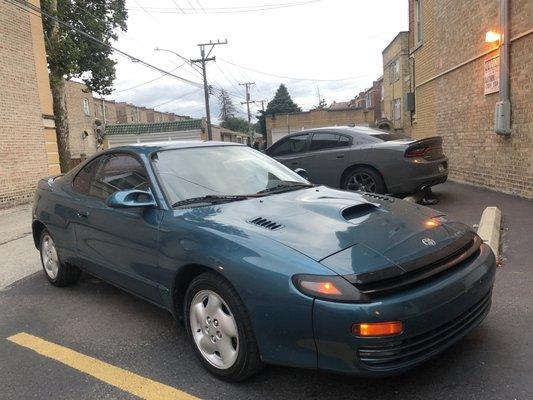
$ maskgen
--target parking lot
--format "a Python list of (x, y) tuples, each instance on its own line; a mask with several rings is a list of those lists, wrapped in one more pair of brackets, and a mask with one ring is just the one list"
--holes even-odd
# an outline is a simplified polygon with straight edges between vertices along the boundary
[[(39, 269), (38, 256), (31, 239), (28, 207), (0, 214), (0, 286), (0, 306), (0, 378), (2, 399), (120, 399), (137, 398), (136, 394), (148, 399), (170, 398), (243, 399), (344, 399), (533, 399), (533, 265), (533, 202), (479, 188), (449, 182), (433, 190), (441, 202), (434, 207), (470, 225), (477, 224), (485, 206), (498, 206), (503, 213), (502, 266), (498, 269), (491, 312), (483, 324), (469, 336), (435, 359), (404, 375), (382, 379), (367, 379), (273, 366), (268, 366), (258, 375), (242, 383), (230, 384), (214, 379), (198, 363), (186, 339), (185, 330), (168, 313), (87, 275), (79, 284), (61, 289), (50, 286)], [(32, 336), (18, 335), (23, 332)]]

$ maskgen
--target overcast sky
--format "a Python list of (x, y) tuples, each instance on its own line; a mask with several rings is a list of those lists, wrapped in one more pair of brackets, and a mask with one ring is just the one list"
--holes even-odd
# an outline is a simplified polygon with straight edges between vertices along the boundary
[[(228, 44), (214, 47), (213, 53), (217, 60), (208, 64), (208, 79), (213, 86), (227, 89), (239, 106), (240, 116), (245, 117), (245, 107), (239, 104), (244, 98), (244, 87), (237, 84), (248, 81), (256, 83), (251, 89), (251, 99), (270, 101), (280, 83), (285, 83), (294, 101), (306, 111), (318, 103), (317, 88), (328, 103), (348, 100), (371, 85), (372, 81), (382, 75), (382, 51), (398, 32), (408, 28), (408, 0), (150, 0), (128, 0), (128, 31), (120, 36), (116, 47), (182, 77), (201, 83), (201, 76), (172, 53), (154, 51), (155, 47), (170, 49), (187, 58), (200, 58), (197, 43), (228, 39)], [(202, 90), (150, 69), (121, 57), (117, 57), (117, 76), (114, 93), (107, 98), (178, 113), (195, 117), (205, 116), (203, 94)], [(212, 118), (218, 117), (217, 98), (211, 96)], [(261, 104), (255, 104), (253, 110), (259, 109)], [(142, 84), (154, 79), (152, 83)]]

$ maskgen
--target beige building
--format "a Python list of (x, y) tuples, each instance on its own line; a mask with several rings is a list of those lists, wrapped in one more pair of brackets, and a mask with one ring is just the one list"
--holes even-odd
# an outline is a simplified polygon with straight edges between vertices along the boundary
[(496, 135), (494, 128), (495, 103), (499, 100), (498, 88), (492, 85), (500, 81), (497, 72), (499, 48), (498, 43), (486, 43), (485, 33), (490, 30), (499, 31), (499, 1), (466, 0), (443, 7), (439, 0), (409, 0), (409, 38), (410, 60), (412, 72), (411, 89), (415, 94), (416, 103), (413, 118), (412, 137), (417, 138), (438, 135), (443, 137), (445, 152), (449, 158), (450, 178), (530, 198), (533, 193), (533, 0), (510, 0), (510, 68), (511, 134), (507, 137)]
[(318, 109), (302, 112), (268, 115), (266, 117), (267, 147), (286, 135), (306, 129), (330, 126), (340, 126), (353, 125), (374, 126), (374, 110), (363, 108), (325, 109)]
[[(202, 119), (190, 119), (179, 121), (173, 121), (154, 123), (143, 123), (123, 124), (107, 125), (105, 131), (104, 148), (110, 148), (125, 145), (139, 143), (146, 143), (166, 141), (193, 140), (207, 140), (207, 126), (206, 121), (203, 117)], [(241, 143), (248, 144), (248, 134), (229, 130), (216, 125), (212, 125), (212, 139), (215, 141), (221, 141)]]
[(69, 80), (66, 84), (67, 95), (66, 95), (69, 130), (69, 136), (71, 152), (71, 166), (76, 165), (103, 146), (102, 140), (105, 126), (115, 124), (144, 124), (153, 122), (176, 121), (185, 120), (190, 118), (170, 113), (160, 112), (155, 110), (123, 102), (117, 102), (94, 96), (84, 83)]
[(409, 32), (405, 31), (399, 33), (382, 52), (383, 64), (382, 114), (383, 124), (388, 123), (390, 129), (409, 133), (411, 129), (411, 111), (408, 109), (406, 99), (407, 94), (410, 90), (409, 48), (408, 40)]
[[(5, 1), (0, 1), (0, 112), (2, 116), (0, 123), (0, 208), (31, 201), (37, 182), (40, 178), (60, 172), (52, 104), (45, 52), (42, 22), (40, 18)], [(29, 0), (32, 4), (39, 6), (39, 0)]]

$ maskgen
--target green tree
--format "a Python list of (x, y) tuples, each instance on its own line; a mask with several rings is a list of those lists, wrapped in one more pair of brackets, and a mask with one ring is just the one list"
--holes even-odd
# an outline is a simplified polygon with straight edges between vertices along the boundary
[(258, 113), (259, 113), (256, 117), (257, 121), (255, 124), (255, 131), (261, 134), (266, 138), (266, 126), (265, 111), (259, 110)]
[(230, 96), (225, 89), (221, 89), (220, 93), (218, 97), (220, 108), (219, 116), (220, 120), (224, 122), (230, 119), (235, 117), (236, 109)]
[(323, 109), (327, 107), (327, 103), (325, 99), (323, 98), (321, 98), (319, 102), (319, 103), (315, 109)]
[(285, 85), (281, 83), (273, 99), (268, 103), (265, 113), (269, 115), (273, 114), (282, 113), (298, 112), (302, 109), (295, 103), (294, 103)]
[(224, 128), (239, 132), (248, 133), (248, 123), (245, 119), (237, 117), (231, 117), (221, 123), (220, 125)]
[(50, 79), (61, 167), (62, 171), (67, 171), (70, 165), (71, 153), (69, 143), (69, 130), (67, 116), (65, 82), (72, 78), (81, 78), (90, 90), (103, 95), (111, 93), (113, 82), (115, 78), (115, 61), (110, 58), (112, 51), (108, 46), (112, 40), (118, 40), (117, 30), (126, 31), (127, 13), (124, 0), (41, 0), (41, 7), (59, 20), (67, 23), (83, 31), (99, 40), (102, 44), (83, 35), (69, 28), (50, 18), (43, 18), (47, 58), (50, 74)]

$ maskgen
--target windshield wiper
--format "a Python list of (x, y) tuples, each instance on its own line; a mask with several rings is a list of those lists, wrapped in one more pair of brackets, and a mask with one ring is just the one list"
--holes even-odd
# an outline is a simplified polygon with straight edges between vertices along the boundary
[(255, 194), (263, 194), (275, 192), (281, 192), (290, 190), (294, 190), (299, 188), (310, 187), (314, 187), (315, 185), (314, 184), (294, 181), (279, 181), (281, 182), (277, 185), (266, 189), (261, 190)]
[(234, 201), (245, 200), (254, 197), (249, 195), (208, 195), (199, 197), (191, 198), (178, 201), (172, 204), (172, 208), (191, 205), (196, 204), (215, 204)]

